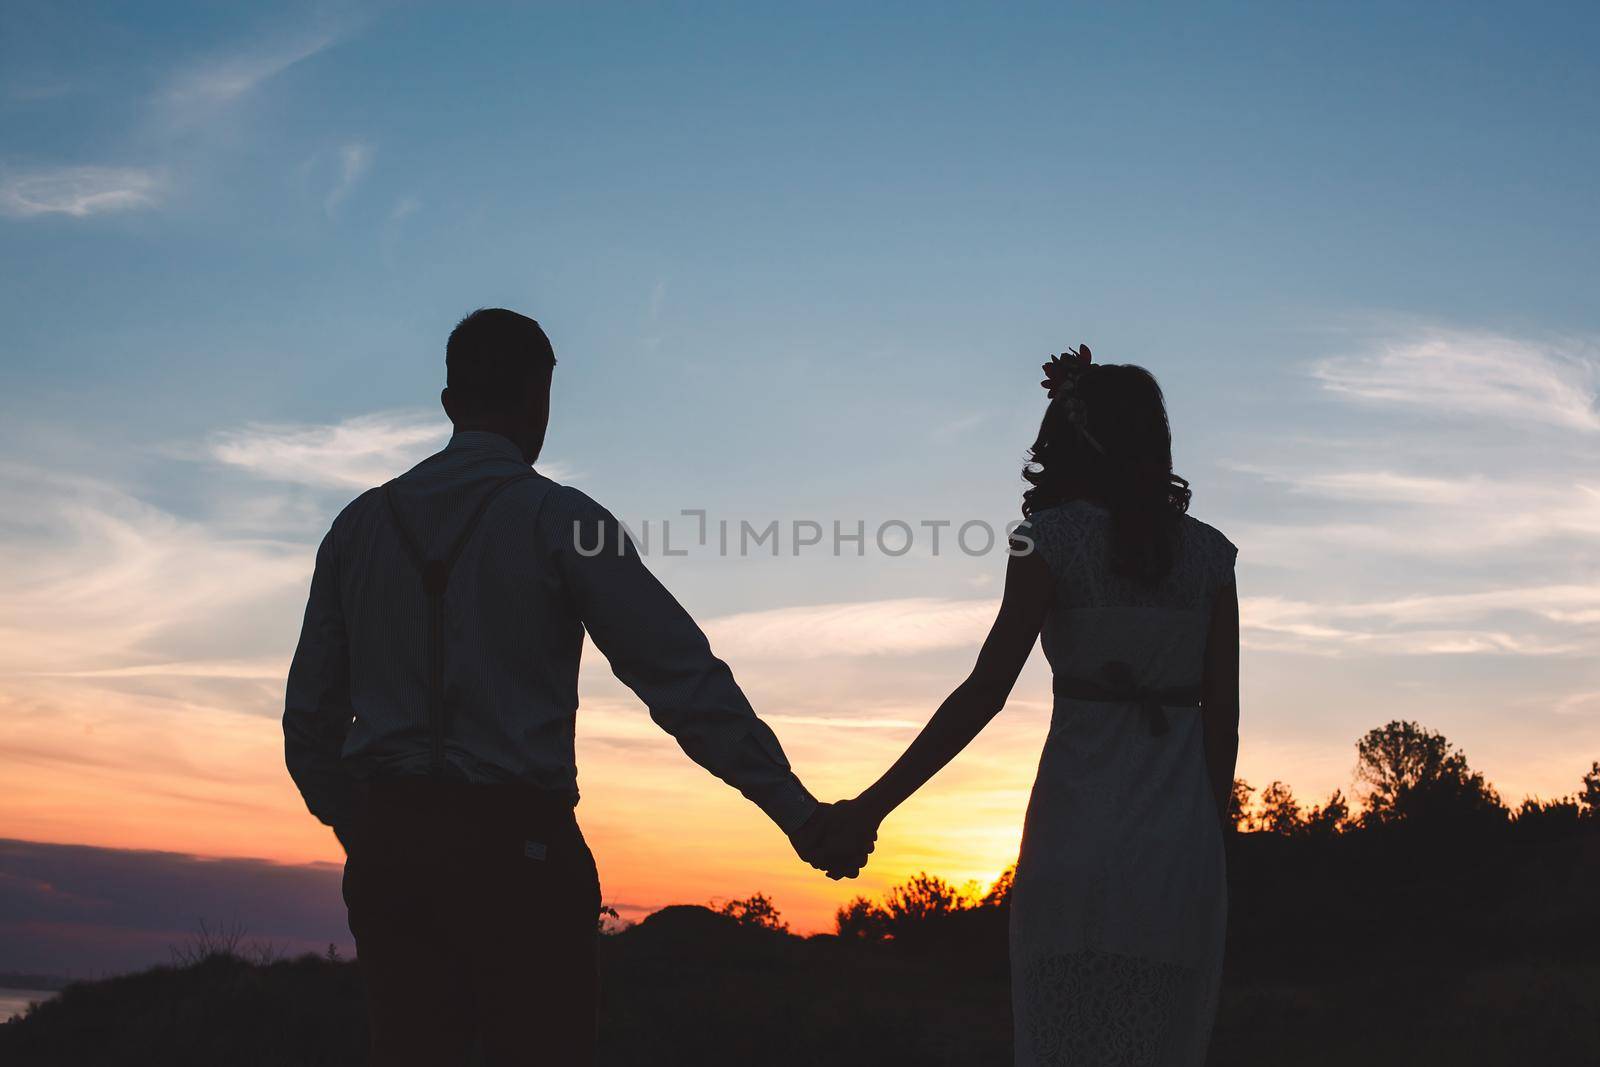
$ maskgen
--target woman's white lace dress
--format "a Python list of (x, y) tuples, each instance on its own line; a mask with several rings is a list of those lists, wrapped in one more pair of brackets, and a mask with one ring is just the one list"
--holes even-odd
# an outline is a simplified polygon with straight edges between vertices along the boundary
[(1163, 581), (1150, 587), (1113, 575), (1109, 565), (1109, 514), (1095, 504), (1078, 501), (1037, 513), (1022, 532), (1034, 539), (1057, 583), (1057, 599), (1043, 626), (1042, 642), (1059, 690), (1028, 811), (1011, 904), (1011, 950), (1017, 1065), (1199, 1066), (1204, 1060), (1215, 1010), (1226, 922), (1226, 891), (1223, 846), (1204, 757), (1199, 709), (1059, 696), (1064, 680), (1120, 677), (1146, 691), (1195, 686), (1201, 676), (1212, 599), (1231, 576), (1236, 549), (1220, 532), (1192, 518), (1183, 518), (1175, 567)]

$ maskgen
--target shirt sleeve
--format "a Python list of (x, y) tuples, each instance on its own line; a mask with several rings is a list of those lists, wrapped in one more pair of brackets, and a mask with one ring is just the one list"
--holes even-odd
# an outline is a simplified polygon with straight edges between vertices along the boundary
[(348, 645), (341, 602), (335, 534), (332, 529), (319, 546), (301, 633), (288, 675), (283, 722), (286, 764), (311, 813), (330, 827), (342, 822), (349, 801), (350, 779), (339, 763), (343, 745), (353, 720), (349, 668)]
[(563, 486), (553, 491), (543, 512), (543, 529), (580, 617), (595, 644), (608, 659), (614, 674), (643, 700), (655, 722), (672, 735), (689, 757), (755, 803), (783, 830), (790, 833), (812, 815), (818, 804), (792, 771), (776, 735), (754, 712), (726, 664), (713, 655), (705, 635), (686, 611), (644, 565), (624, 528), (609, 512), (579, 491)]

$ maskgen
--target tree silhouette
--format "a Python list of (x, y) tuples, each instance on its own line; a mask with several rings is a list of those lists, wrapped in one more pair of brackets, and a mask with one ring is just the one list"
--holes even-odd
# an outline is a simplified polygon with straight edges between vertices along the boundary
[(840, 938), (871, 941), (884, 940), (890, 936), (888, 916), (885, 910), (866, 897), (858, 896), (836, 912), (836, 930)]
[(1246, 781), (1240, 778), (1234, 778), (1232, 785), (1228, 809), (1229, 822), (1233, 830), (1238, 831), (1247, 829), (1249, 823), (1248, 808), (1253, 789)]
[(1451, 823), (1506, 820), (1507, 812), (1496, 790), (1468, 765), (1465, 754), (1441, 734), (1409, 721), (1394, 721), (1372, 730), (1357, 742), (1358, 760), (1355, 777), (1365, 787), (1362, 825), (1385, 826), (1408, 822)]
[(1014, 882), (1017, 864), (1013, 862), (1002, 872), (984, 895), (979, 902), (980, 906), (987, 907), (1005, 906), (1009, 904)]
[[(1498, 794), (1443, 735), (1412, 722), (1392, 722), (1365, 734), (1357, 743), (1360, 760), (1356, 775), (1366, 794), (1367, 810), (1353, 819), (1350, 800), (1337, 788), (1321, 804), (1303, 808), (1288, 784), (1278, 779), (1259, 792), (1242, 779), (1233, 780), (1229, 818), (1235, 828), (1266, 832), (1240, 842), (1241, 854), (1259, 864), (1270, 859), (1279, 878), (1284, 862), (1321, 864), (1335, 881), (1356, 879), (1365, 868), (1359, 857), (1376, 855), (1389, 865), (1419, 853), (1423, 864), (1438, 864), (1439, 854), (1422, 847), (1434, 836), (1449, 850), (1459, 850), (1467, 833), (1487, 847), (1520, 847), (1521, 843), (1565, 841), (1600, 831), (1600, 760), (1592, 763), (1577, 794), (1548, 801), (1528, 797), (1513, 814), (1507, 811)], [(836, 912), (836, 931), (844, 939), (924, 944), (961, 944), (962, 931), (993, 929), (984, 924), (1009, 905), (1017, 867), (1013, 863), (983, 895), (923, 873), (888, 891), (880, 901), (858, 896)], [(1402, 822), (1421, 832), (1390, 842), (1398, 847), (1373, 853), (1357, 843)], [(1292, 847), (1273, 842), (1271, 837), (1294, 838)], [(1512, 834), (1501, 832), (1510, 818)]]
[(758, 892), (745, 899), (728, 900), (717, 909), (718, 913), (730, 918), (742, 925), (783, 932), (787, 932), (789, 928), (771, 899), (764, 894)]
[(969, 906), (969, 900), (955, 886), (941, 878), (921, 872), (911, 878), (905, 883), (890, 890), (885, 899), (885, 906), (893, 925), (903, 926), (964, 910)]
[[(917, 932), (931, 922), (984, 905), (944, 879), (921, 872), (886, 893), (880, 905), (859, 896), (836, 912), (836, 929), (841, 937), (874, 940), (889, 938), (898, 939)], [(1009, 898), (1009, 882), (1005, 894)]]
[(1322, 806), (1313, 806), (1305, 815), (1303, 826), (1304, 832), (1312, 836), (1326, 837), (1343, 832), (1349, 821), (1350, 814), (1348, 805), (1341, 790), (1336, 789)]
[(1276, 834), (1290, 836), (1299, 832), (1303, 827), (1300, 807), (1288, 785), (1275, 779), (1260, 795), (1260, 809), (1254, 821), (1257, 828)]

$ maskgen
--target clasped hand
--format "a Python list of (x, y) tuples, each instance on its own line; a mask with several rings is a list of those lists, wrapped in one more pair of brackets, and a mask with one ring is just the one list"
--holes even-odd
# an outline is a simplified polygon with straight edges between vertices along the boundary
[(859, 801), (840, 801), (832, 804), (820, 804), (811, 817), (790, 835), (791, 842), (800, 858), (835, 880), (856, 877), (874, 849), (879, 821), (871, 817)]

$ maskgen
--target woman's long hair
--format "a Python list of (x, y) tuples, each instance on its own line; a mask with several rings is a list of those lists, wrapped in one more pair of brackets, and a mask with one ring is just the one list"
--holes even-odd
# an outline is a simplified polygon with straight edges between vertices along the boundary
[[(1105, 505), (1111, 516), (1111, 565), (1114, 573), (1149, 583), (1162, 579), (1173, 566), (1178, 518), (1187, 510), (1191, 495), (1188, 482), (1173, 472), (1171, 435), (1162, 392), (1153, 375), (1137, 365), (1090, 365), (1078, 371), (1073, 389), (1060, 392), (1048, 407), (1022, 473), (1030, 488), (1023, 493), (1022, 513), (1026, 517), (1072, 499), (1089, 499)], [(1073, 404), (1081, 404), (1079, 415), (1088, 431), (1088, 437), (1073, 423)]]

